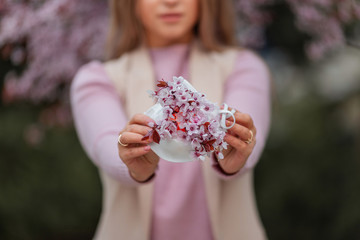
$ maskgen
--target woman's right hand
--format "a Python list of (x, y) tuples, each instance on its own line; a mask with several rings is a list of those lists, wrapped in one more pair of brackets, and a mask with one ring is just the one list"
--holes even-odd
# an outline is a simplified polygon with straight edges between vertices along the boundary
[(126, 147), (118, 143), (118, 150), (121, 160), (125, 163), (129, 170), (130, 175), (137, 181), (141, 182), (145, 181), (151, 177), (154, 173), (157, 167), (159, 161), (159, 157), (153, 152), (148, 144), (154, 141), (150, 138), (143, 140), (141, 139), (152, 129), (147, 125), (151, 122), (155, 122), (151, 118), (143, 114), (136, 114), (128, 123), (124, 129), (120, 132), (121, 136), (120, 140), (123, 145), (129, 144)]

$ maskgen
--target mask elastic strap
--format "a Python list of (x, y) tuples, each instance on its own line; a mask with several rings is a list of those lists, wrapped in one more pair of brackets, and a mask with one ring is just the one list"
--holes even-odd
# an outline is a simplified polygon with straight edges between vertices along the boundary
[[(223, 105), (224, 107), (223, 109), (219, 111), (219, 114), (221, 114), (221, 118), (220, 123), (221, 127), (225, 129), (229, 129), (233, 127), (235, 124), (235, 118), (234, 113), (236, 112), (233, 108), (230, 112), (228, 106), (228, 105), (224, 103)], [(232, 117), (233, 121), (231, 125), (232, 126), (226, 126), (226, 119), (230, 117)]]

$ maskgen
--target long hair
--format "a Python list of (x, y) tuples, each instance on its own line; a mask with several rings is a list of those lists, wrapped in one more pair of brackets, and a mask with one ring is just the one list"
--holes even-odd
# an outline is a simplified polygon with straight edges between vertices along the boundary
[[(235, 29), (234, 25), (235, 18), (235, 14), (233, 9), (231, 0), (200, 0), (199, 20), (194, 29), (195, 36), (199, 39), (202, 46), (205, 50), (212, 51), (220, 51), (227, 46), (236, 46), (237, 42), (235, 36)], [(142, 42), (144, 37), (142, 24), (136, 15), (136, 0), (109, 0), (110, 13), (110, 17), (106, 48), (106, 57), (108, 60), (118, 58), (123, 54), (139, 47)]]

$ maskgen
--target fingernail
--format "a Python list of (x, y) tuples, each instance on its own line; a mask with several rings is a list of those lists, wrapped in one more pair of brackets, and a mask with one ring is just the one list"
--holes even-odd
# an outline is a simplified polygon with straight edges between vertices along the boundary
[(148, 124), (147, 125), (152, 128), (156, 125), (155, 124), (154, 122), (148, 122)]
[(152, 148), (148, 145), (144, 147), (145, 152), (146, 151), (148, 151)]

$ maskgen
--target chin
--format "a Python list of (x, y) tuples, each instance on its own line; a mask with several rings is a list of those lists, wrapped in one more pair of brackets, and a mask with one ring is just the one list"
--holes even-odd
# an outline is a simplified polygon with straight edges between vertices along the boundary
[(167, 31), (166, 33), (162, 35), (163, 39), (166, 39), (167, 41), (172, 43), (183, 42), (185, 38), (184, 39), (185, 34), (181, 31), (182, 32), (174, 31)]

